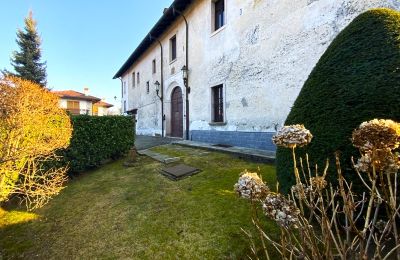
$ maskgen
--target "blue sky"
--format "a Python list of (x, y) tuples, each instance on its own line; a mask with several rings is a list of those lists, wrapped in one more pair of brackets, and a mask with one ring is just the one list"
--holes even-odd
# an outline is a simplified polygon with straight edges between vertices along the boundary
[[(47, 61), (48, 87), (58, 90), (72, 89), (82, 92), (84, 87), (90, 87), (90, 94), (106, 99), (110, 103), (119, 105), (120, 93), (120, 83), (118, 79), (112, 80), (113, 76), (161, 16), (164, 8), (170, 6), (173, 0), (155, 0), (149, 1), (139, 0), (7, 0), (0, 0), (0, 7), (1, 12), (0, 21), (0, 69), (11, 69), (10, 58), (13, 51), (18, 50), (18, 46), (15, 42), (17, 28), (24, 28), (23, 20), (31, 9), (38, 24), (38, 30), (42, 39), (42, 59)], [(117, 95), (117, 102), (113, 99)]]

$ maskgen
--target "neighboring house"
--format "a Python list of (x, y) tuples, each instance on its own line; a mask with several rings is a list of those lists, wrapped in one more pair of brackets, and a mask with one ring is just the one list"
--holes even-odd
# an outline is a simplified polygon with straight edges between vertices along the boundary
[(78, 115), (82, 114), (98, 116), (103, 116), (108, 114), (108, 109), (114, 106), (107, 103), (99, 98), (92, 96), (88, 94), (89, 89), (85, 88), (83, 93), (72, 90), (60, 91), (52, 91), (60, 97), (60, 107), (64, 109), (70, 113), (74, 115)]
[(302, 86), (321, 56), (335, 37), (358, 15), (371, 8), (380, 7), (400, 9), (400, 1), (396, 0), (281, 0), (277, 1), (261, 0), (175, 0), (116, 74), (113, 78), (120, 78), (122, 83), (122, 100), (121, 104), (123, 112), (137, 111), (137, 122), (136, 129), (138, 134), (170, 136), (205, 142), (242, 146), (263, 149), (275, 149), (270, 138), (284, 122)]

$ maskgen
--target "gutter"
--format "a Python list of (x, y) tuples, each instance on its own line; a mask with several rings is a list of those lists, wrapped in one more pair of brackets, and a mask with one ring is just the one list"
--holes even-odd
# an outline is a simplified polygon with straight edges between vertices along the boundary
[[(161, 53), (161, 65), (160, 63), (161, 69), (161, 81), (160, 85), (161, 91), (161, 96), (159, 97), (161, 102), (161, 108), (162, 132), (161, 137), (164, 137), (164, 123), (165, 119), (164, 110), (164, 78), (163, 73), (164, 75), (163, 66), (163, 47), (161, 43), (158, 38), (155, 38), (155, 39), (158, 43), (160, 47)], [(151, 35), (152, 34), (149, 34), (150, 40), (153, 39)]]
[(189, 52), (188, 54), (189, 48), (189, 29), (188, 22), (185, 16), (182, 12), (178, 11), (173, 5), (173, 13), (177, 13), (184, 19), (186, 27), (186, 67), (188, 71), (187, 75), (187, 79), (185, 83), (186, 103), (186, 140), (189, 140), (190, 125), (189, 106), (189, 96), (190, 92), (189, 81)]

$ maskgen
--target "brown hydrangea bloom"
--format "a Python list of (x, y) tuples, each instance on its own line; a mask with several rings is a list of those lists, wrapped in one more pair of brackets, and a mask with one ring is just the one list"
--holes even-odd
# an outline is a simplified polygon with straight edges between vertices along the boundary
[(305, 197), (305, 196), (309, 191), (305, 184), (301, 183), (297, 183), (299, 184), (296, 184), (291, 187), (291, 192), (296, 196), (294, 197), (304, 199)]
[(234, 188), (236, 192), (239, 196), (244, 198), (253, 200), (257, 199), (261, 199), (265, 198), (265, 197), (269, 191), (269, 189), (258, 175), (257, 173), (254, 173), (246, 171), (242, 172), (238, 181), (234, 186)]
[(306, 145), (310, 143), (313, 136), (312, 136), (311, 132), (304, 127), (304, 125), (300, 125), (298, 124), (296, 125), (291, 125), (282, 127), (272, 139), (274, 143), (278, 146), (286, 147), (288, 148), (301, 147)]
[(323, 176), (319, 176), (315, 177), (312, 177), (310, 180), (312, 187), (317, 190), (322, 190), (326, 188), (327, 184), (327, 182)]
[(398, 148), (400, 144), (400, 124), (390, 120), (379, 119), (375, 119), (370, 121), (362, 123), (358, 128), (353, 131), (352, 138), (352, 142), (354, 146), (358, 148), (362, 151), (368, 151), (376, 149), (388, 149), (392, 150)]
[(275, 221), (281, 226), (287, 228), (294, 227), (292, 228), (297, 228), (298, 226), (300, 210), (295, 206), (293, 202), (288, 200), (282, 195), (278, 193), (270, 192), (267, 196), (263, 203), (262, 207), (264, 212), (267, 217), (269, 217)]
[(396, 173), (400, 168), (400, 162), (399, 157), (395, 154), (389, 149), (380, 149), (378, 150), (365, 152), (355, 165), (355, 168), (361, 172), (372, 172), (372, 165), (374, 165), (377, 170), (381, 172), (390, 173)]

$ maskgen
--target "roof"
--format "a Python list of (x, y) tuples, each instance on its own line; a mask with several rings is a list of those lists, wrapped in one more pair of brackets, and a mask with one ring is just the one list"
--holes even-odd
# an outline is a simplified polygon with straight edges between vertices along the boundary
[(68, 90), (64, 91), (53, 91), (51, 92), (57, 95), (61, 98), (65, 98), (79, 100), (84, 100), (96, 102), (101, 101), (101, 99), (93, 96), (83, 94), (83, 93), (72, 90)]
[(97, 106), (102, 107), (109, 108), (113, 107), (113, 105), (105, 102), (103, 101), (101, 101), (94, 104)]
[(130, 56), (126, 62), (122, 66), (114, 76), (113, 79), (121, 77), (140, 57), (172, 24), (174, 22), (181, 16), (178, 12), (174, 12), (174, 9), (180, 12), (185, 11), (188, 6), (196, 0), (174, 0), (174, 1), (169, 8), (165, 9), (164, 13), (148, 34)]

